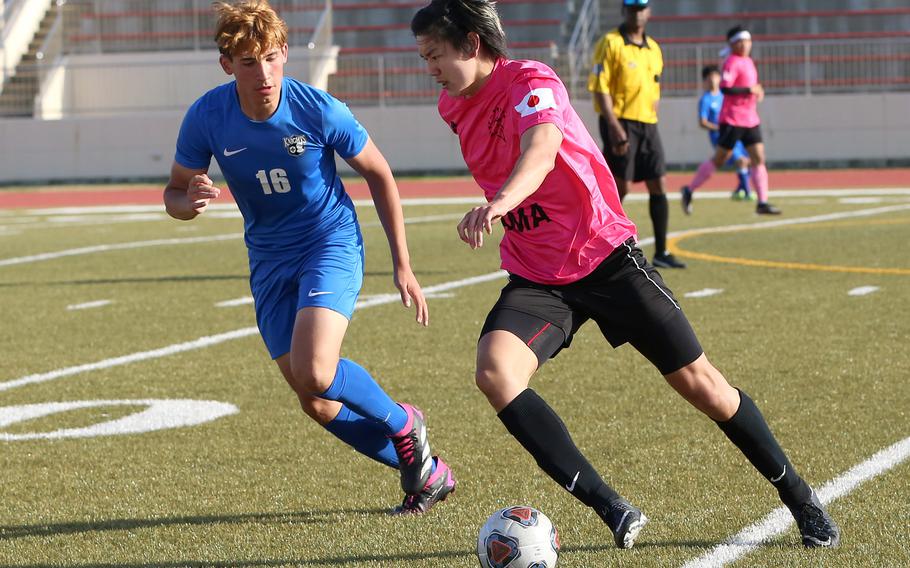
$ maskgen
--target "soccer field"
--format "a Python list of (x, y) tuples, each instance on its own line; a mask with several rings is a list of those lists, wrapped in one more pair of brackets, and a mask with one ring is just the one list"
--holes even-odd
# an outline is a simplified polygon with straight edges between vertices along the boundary
[[(475, 342), (482, 323), (504, 282), (494, 241), (474, 252), (458, 240), (454, 227), (472, 200), (410, 202), (405, 208), (413, 267), (430, 299), (430, 328), (419, 327), (393, 294), (388, 247), (371, 205), (357, 206), (368, 251), (364, 289), (342, 353), (367, 367), (392, 396), (425, 409), (433, 447), (451, 465), (459, 483), (456, 494), (423, 517), (399, 518), (386, 514), (401, 498), (397, 474), (344, 446), (303, 415), (255, 330), (241, 220), (233, 205), (214, 208), (192, 223), (171, 220), (158, 206), (0, 211), (0, 306), (3, 316), (0, 368), (0, 565), (85, 567), (476, 566), (475, 538), (487, 515), (504, 506), (526, 503), (545, 512), (561, 533), (560, 567), (641, 566), (910, 566), (910, 349), (910, 190), (776, 192), (773, 200), (786, 214), (774, 219), (755, 217), (751, 205), (699, 194), (690, 218), (671, 201), (672, 248), (690, 264), (686, 271), (662, 270), (714, 364), (757, 402), (797, 469), (819, 492), (844, 533), (841, 549), (805, 551), (790, 517), (778, 514), (776, 493), (714, 425), (677, 396), (643, 357), (626, 345), (613, 351), (592, 323), (582, 328), (571, 347), (542, 368), (531, 385), (562, 415), (578, 445), (611, 484), (651, 518), (632, 551), (617, 550), (600, 519), (550, 480), (506, 431), (473, 383)], [(625, 205), (651, 255), (647, 203), (633, 195)]]

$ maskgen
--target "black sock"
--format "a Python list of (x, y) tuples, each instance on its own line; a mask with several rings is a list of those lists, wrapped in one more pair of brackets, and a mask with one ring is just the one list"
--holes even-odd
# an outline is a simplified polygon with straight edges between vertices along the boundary
[(567, 489), (578, 499), (586, 505), (600, 512), (608, 505), (620, 499), (619, 495), (607, 485), (575, 445), (562, 420), (534, 390), (527, 388), (497, 415), (509, 431), (534, 458), (539, 466), (559, 485)]
[(740, 391), (740, 407), (730, 420), (716, 423), (726, 435), (742, 452), (757, 470), (776, 487), (782, 501), (788, 505), (795, 505), (806, 502), (811, 494), (811, 489), (795, 470), (769, 428), (763, 416), (753, 401), (746, 393)]
[(669, 213), (667, 196), (664, 194), (649, 194), (649, 211), (653, 226), (655, 243), (655, 249), (657, 254), (663, 254), (666, 250), (666, 239), (668, 228), (668, 221)]

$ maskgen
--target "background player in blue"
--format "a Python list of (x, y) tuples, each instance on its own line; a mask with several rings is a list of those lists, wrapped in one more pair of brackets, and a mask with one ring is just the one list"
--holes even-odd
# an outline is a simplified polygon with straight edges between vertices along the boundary
[(353, 203), (345, 191), (335, 168), (335, 153), (366, 179), (390, 246), (395, 278), (404, 306), (416, 305), (416, 320), (427, 326), (429, 308), (411, 269), (398, 190), (386, 160), (345, 105), (322, 91), (283, 75), (288, 53), (286, 25), (265, 1), (248, 1), (236, 3), (214, 3), (218, 18), (215, 37), (223, 70), (236, 80), (210, 90), (190, 107), (180, 128), (175, 159), (163, 198), (169, 215), (186, 221), (204, 213), (210, 201), (221, 193), (206, 173), (214, 155), (243, 215), (245, 240), (249, 252), (250, 278), (259, 329), (270, 354), (299, 399), (304, 412), (344, 442), (377, 461), (399, 469), (405, 497), (398, 513), (423, 513), (454, 490), (456, 481), (447, 464), (431, 454), (423, 414), (412, 405), (395, 403), (361, 365), (340, 357), (340, 349), (363, 279), (363, 242)]
[[(723, 95), (720, 89), (721, 74), (719, 68), (715, 65), (707, 65), (702, 70), (702, 75), (705, 91), (699, 101), (699, 125), (708, 131), (712, 148), (716, 148), (719, 137), (719, 122), (718, 118), (723, 101)], [(749, 156), (741, 140), (736, 142), (732, 154), (726, 165), (735, 165), (737, 169), (738, 184), (732, 195), (734, 200), (752, 200), (753, 196), (749, 189)], [(684, 212), (691, 214), (691, 201), (688, 208), (684, 207)]]

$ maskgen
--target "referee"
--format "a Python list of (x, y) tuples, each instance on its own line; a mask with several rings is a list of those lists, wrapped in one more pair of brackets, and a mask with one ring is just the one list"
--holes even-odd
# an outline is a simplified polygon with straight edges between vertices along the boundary
[(649, 0), (623, 0), (624, 23), (604, 35), (594, 47), (592, 72), (589, 77), (588, 90), (593, 93), (594, 106), (599, 118), (599, 127), (604, 146), (604, 155), (614, 177), (621, 199), (627, 194), (630, 182), (644, 181), (649, 193), (649, 211), (653, 226), (656, 251), (651, 261), (654, 266), (662, 268), (685, 268), (685, 264), (666, 251), (666, 241), (669, 214), (665, 186), (666, 171), (663, 148), (657, 127), (660, 92), (660, 78), (663, 68), (662, 53), (656, 41), (645, 34), (645, 27), (650, 15)]

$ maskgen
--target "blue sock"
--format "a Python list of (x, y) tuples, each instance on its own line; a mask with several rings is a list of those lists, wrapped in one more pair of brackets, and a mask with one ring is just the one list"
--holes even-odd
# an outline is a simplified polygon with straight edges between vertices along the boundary
[(399, 464), (398, 457), (393, 444), (385, 433), (385, 429), (376, 423), (366, 419), (343, 405), (335, 419), (324, 425), (325, 429), (360, 453), (390, 467), (397, 469)]
[(746, 194), (749, 195), (749, 172), (747, 168), (738, 170), (737, 174), (739, 181), (739, 188), (743, 189)]
[(364, 368), (352, 361), (341, 358), (339, 362), (334, 380), (328, 389), (318, 396), (324, 399), (339, 401), (361, 416), (378, 424), (382, 427), (386, 435), (396, 434), (406, 426), (408, 419), (407, 413), (387, 395)]

